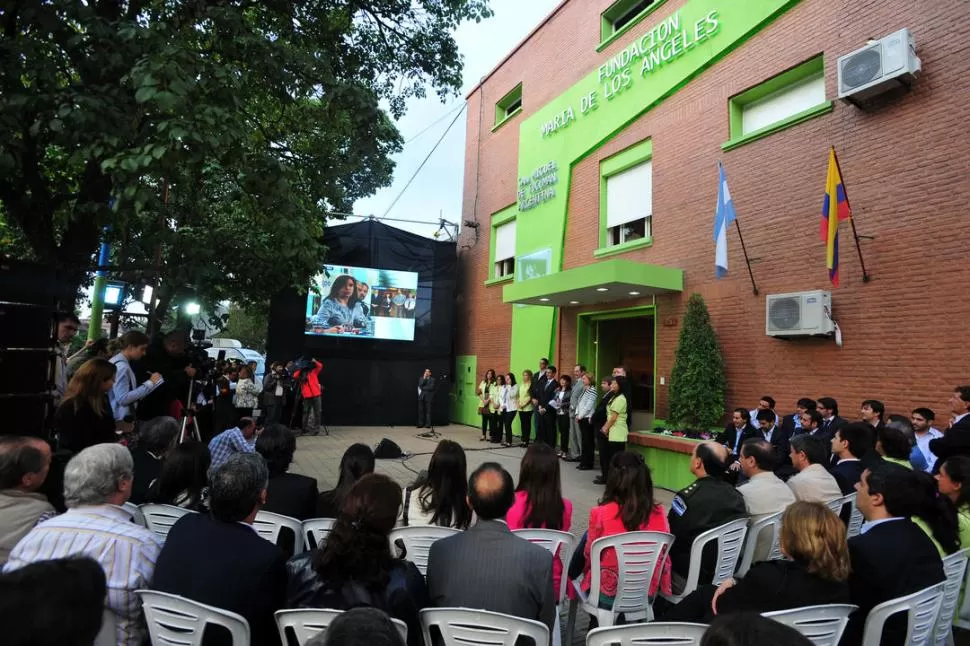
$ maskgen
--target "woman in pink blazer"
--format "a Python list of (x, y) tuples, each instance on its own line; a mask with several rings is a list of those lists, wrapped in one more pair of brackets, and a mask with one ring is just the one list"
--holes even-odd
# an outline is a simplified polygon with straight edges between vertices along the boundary
[[(545, 443), (533, 443), (527, 450), (521, 462), (519, 479), (514, 502), (506, 517), (506, 521), (510, 529), (539, 528), (569, 531), (571, 523), (572, 503), (562, 497), (560, 474), (560, 461), (554, 449)], [(553, 562), (553, 578), (554, 592), (558, 595), (563, 567), (558, 552)]]
[[(620, 534), (630, 531), (653, 531), (671, 533), (664, 507), (654, 501), (652, 479), (648, 468), (639, 454), (627, 451), (615, 455), (611, 461), (605, 493), (600, 505), (590, 510), (588, 536), (584, 548), (585, 565), (582, 589), (588, 593), (591, 584), (590, 569), (591, 546), (599, 538)], [(617, 579), (617, 560), (615, 551), (611, 548), (601, 554), (601, 586), (599, 603), (600, 607), (611, 607), (616, 593)], [(652, 597), (659, 589), (668, 595), (671, 591), (671, 565), (669, 556), (665, 554), (662, 563), (657, 567), (649, 592)]]

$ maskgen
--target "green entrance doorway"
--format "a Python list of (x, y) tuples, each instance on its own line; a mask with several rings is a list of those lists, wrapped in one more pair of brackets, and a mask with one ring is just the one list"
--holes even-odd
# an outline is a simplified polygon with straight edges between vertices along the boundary
[(626, 368), (632, 387), (632, 430), (646, 430), (652, 427), (655, 411), (656, 355), (656, 321), (654, 305), (621, 310), (585, 313), (578, 317), (577, 342), (578, 356), (599, 380), (612, 374), (613, 368), (622, 365)]

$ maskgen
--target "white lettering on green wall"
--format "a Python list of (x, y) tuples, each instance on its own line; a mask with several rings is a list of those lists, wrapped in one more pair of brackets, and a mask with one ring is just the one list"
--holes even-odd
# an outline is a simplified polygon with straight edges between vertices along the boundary
[[(644, 78), (661, 67), (679, 58), (716, 34), (720, 26), (719, 12), (715, 9), (694, 23), (682, 25), (679, 11), (663, 20), (599, 67), (597, 75), (601, 90), (589, 92), (580, 98), (579, 114), (584, 117), (599, 107), (597, 100), (600, 96), (609, 101), (633, 86), (636, 80), (632, 67), (636, 61), (641, 61), (639, 75)], [(539, 126), (541, 136), (545, 138), (556, 134), (570, 125), (578, 117), (573, 106), (567, 107)]]
[(536, 169), (531, 175), (518, 179), (517, 203), (519, 212), (524, 212), (556, 197), (556, 186), (559, 180), (557, 163), (553, 161)]

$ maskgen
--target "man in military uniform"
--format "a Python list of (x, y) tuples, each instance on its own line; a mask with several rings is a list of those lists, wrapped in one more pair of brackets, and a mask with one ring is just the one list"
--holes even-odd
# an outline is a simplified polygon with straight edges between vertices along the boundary
[[(688, 573), (692, 543), (699, 534), (746, 515), (746, 508), (742, 495), (723, 479), (730, 452), (727, 447), (712, 441), (699, 443), (694, 449), (691, 458), (690, 470), (697, 480), (674, 496), (668, 516), (671, 532), (676, 538), (670, 552), (675, 581), (673, 590), (678, 591), (677, 578), (685, 580)], [(706, 546), (702, 563), (699, 584), (711, 583), (717, 546), (715, 541)]]

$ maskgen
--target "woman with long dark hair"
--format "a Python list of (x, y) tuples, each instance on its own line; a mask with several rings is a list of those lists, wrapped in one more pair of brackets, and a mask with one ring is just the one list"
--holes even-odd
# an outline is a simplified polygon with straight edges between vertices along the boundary
[[(670, 533), (670, 528), (663, 506), (655, 501), (651, 474), (641, 455), (626, 450), (614, 455), (611, 462), (605, 492), (599, 506), (590, 509), (588, 536), (583, 548), (584, 566), (583, 590), (588, 592), (590, 585), (591, 546), (597, 539), (631, 531), (652, 531)], [(606, 549), (601, 556), (601, 586), (599, 604), (603, 607), (612, 607), (612, 601), (616, 593), (618, 565), (615, 549)], [(664, 554), (662, 561), (657, 567), (649, 589), (651, 597), (659, 589), (668, 595), (671, 591), (671, 563), (668, 555)]]
[(505, 375), (505, 385), (502, 391), (502, 419), (505, 432), (505, 437), (502, 446), (507, 447), (511, 446), (513, 441), (513, 422), (517, 414), (519, 401), (518, 394), (518, 388), (514, 374), (510, 372)]
[(96, 358), (88, 361), (75, 372), (68, 384), (60, 405), (56, 411), (53, 418), (54, 428), (58, 435), (60, 448), (78, 452), (92, 445), (102, 443), (112, 443), (117, 441), (116, 424), (108, 396), (113, 386), (116, 373), (116, 366), (106, 359)]
[(600, 484), (605, 484), (609, 478), (609, 469), (612, 462), (612, 456), (624, 450), (628, 435), (628, 407), (629, 403), (624, 392), (627, 386), (627, 382), (624, 376), (618, 375), (613, 377), (610, 387), (611, 397), (607, 403), (606, 412), (607, 416), (605, 423), (597, 435), (601, 460), (607, 465), (603, 480)]
[(316, 316), (318, 326), (324, 327), (324, 333), (335, 334), (350, 332), (356, 328), (366, 328), (367, 320), (361, 308), (357, 307), (357, 282), (352, 276), (344, 274), (337, 277), (332, 284), (329, 294), (322, 302)]
[(568, 375), (562, 374), (559, 378), (554, 401), (557, 403), (555, 415), (556, 417), (556, 426), (558, 430), (560, 439), (560, 445), (559, 456), (568, 458), (569, 454), (570, 407), (570, 403), (572, 387), (572, 378)]
[(532, 401), (534, 386), (532, 379), (533, 375), (532, 370), (524, 370), (522, 374), (522, 381), (518, 388), (518, 412), (520, 420), (520, 429), (522, 446), (528, 448), (530, 441), (532, 417), (534, 408)]
[(467, 502), (467, 469), (465, 453), (459, 444), (450, 440), (442, 440), (438, 445), (430, 461), (425, 477), (413, 487), (409, 487), (406, 496), (407, 525), (433, 525), (463, 529), (467, 529), (471, 522), (472, 514)]
[[(515, 502), (507, 514), (506, 521), (510, 529), (539, 528), (568, 531), (571, 525), (572, 503), (562, 496), (560, 465), (555, 449), (543, 443), (536, 443), (529, 447), (521, 461), (519, 479), (515, 496)], [(562, 573), (562, 565), (558, 552), (553, 561), (553, 589), (558, 594)]]
[(366, 475), (374, 472), (375, 464), (374, 452), (366, 445), (359, 443), (355, 443), (346, 450), (341, 459), (339, 476), (337, 486), (333, 489), (319, 495), (317, 507), (317, 516), (325, 518), (336, 518), (344, 498), (357, 480)]
[(947, 458), (942, 464), (936, 477), (939, 493), (950, 501), (956, 510), (959, 530), (960, 548), (970, 547), (970, 456), (959, 455)]
[(493, 417), (492, 396), (492, 391), (497, 387), (495, 370), (488, 369), (478, 386), (477, 393), (479, 400), (479, 412), (482, 417), (482, 435), (479, 441), (486, 441), (489, 435)]
[(418, 613), (430, 604), (424, 578), (412, 562), (394, 558), (389, 543), (389, 534), (396, 524), (402, 493), (400, 486), (383, 474), (367, 474), (355, 483), (344, 498), (334, 526), (322, 547), (295, 557), (288, 562), (288, 583), (287, 606), (293, 608), (329, 608), (345, 610), (360, 606), (375, 607), (408, 624), (408, 646), (421, 646), (423, 637)]
[(495, 378), (495, 383), (489, 390), (491, 414), (489, 440), (490, 443), (500, 443), (502, 440), (503, 427), (502, 408), (502, 394), (506, 387), (505, 375), (499, 373)]
[(576, 407), (576, 417), (579, 425), (582, 445), (580, 455), (580, 464), (576, 467), (580, 470), (592, 470), (595, 456), (595, 438), (592, 423), (592, 417), (596, 408), (597, 395), (595, 387), (595, 377), (589, 373), (584, 373), (581, 377), (584, 388)]
[(209, 507), (208, 494), (208, 471), (211, 464), (211, 456), (208, 448), (205, 444), (189, 440), (179, 444), (166, 454), (158, 478), (149, 485), (146, 501), (150, 503), (167, 504), (192, 510), (198, 512), (207, 512)]
[(240, 366), (238, 374), (238, 378), (233, 399), (233, 405), (235, 409), (237, 422), (244, 417), (252, 417), (254, 409), (258, 406), (258, 399), (261, 389), (255, 382), (251, 369), (247, 366)]
[(949, 499), (939, 494), (936, 481), (929, 473), (913, 471), (905, 475), (914, 482), (907, 490), (908, 495), (906, 515), (930, 537), (942, 557), (955, 552), (960, 548), (959, 527), (956, 508)]

